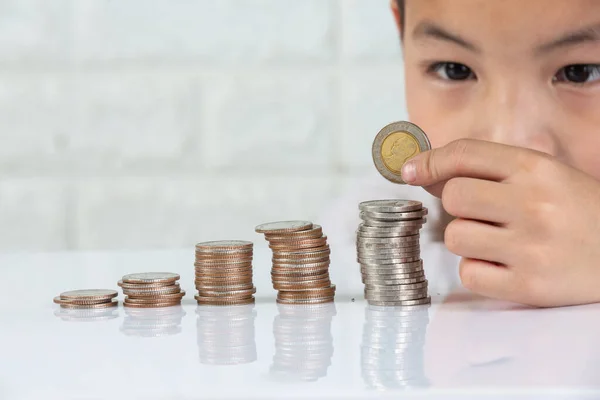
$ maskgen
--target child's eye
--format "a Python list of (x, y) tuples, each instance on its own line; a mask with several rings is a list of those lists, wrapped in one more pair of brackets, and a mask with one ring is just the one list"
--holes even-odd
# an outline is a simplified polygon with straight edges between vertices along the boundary
[(554, 81), (572, 83), (579, 84), (583, 84), (596, 81), (600, 79), (600, 65), (596, 64), (575, 64), (564, 67), (554, 76)]
[(475, 77), (474, 73), (470, 68), (463, 64), (450, 62), (441, 62), (433, 64), (430, 68), (430, 72), (434, 73), (439, 77), (444, 80), (460, 81), (470, 79), (474, 79)]

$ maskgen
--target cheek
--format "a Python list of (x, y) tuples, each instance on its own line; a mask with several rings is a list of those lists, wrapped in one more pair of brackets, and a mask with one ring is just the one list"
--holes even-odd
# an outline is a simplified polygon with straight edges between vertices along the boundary
[(411, 122), (415, 123), (423, 129), (429, 138), (434, 148), (443, 146), (454, 140), (467, 137), (470, 118), (469, 108), (463, 95), (457, 91), (450, 91), (432, 78), (425, 76), (418, 69), (407, 67), (405, 74), (406, 80), (406, 97), (408, 113)]

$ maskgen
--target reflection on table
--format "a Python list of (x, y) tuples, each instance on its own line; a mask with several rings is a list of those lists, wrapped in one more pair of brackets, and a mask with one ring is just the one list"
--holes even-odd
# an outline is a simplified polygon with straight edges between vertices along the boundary
[(182, 329), (181, 326), (182, 320), (186, 313), (182, 306), (171, 306), (173, 307), (151, 308), (132, 308), (124, 307), (125, 315), (123, 322), (120, 328), (120, 332), (127, 336), (146, 337), (158, 337), (175, 335), (181, 333)]
[(280, 381), (315, 381), (326, 376), (334, 352), (333, 339), (331, 332), (332, 319), (336, 314), (335, 302), (311, 305), (290, 305), (278, 304), (278, 315), (274, 318), (273, 331), (275, 342), (275, 353), (270, 370), (270, 374), (273, 379)]
[(428, 305), (411, 307), (379, 307), (367, 305), (361, 345), (361, 368), (362, 376), (368, 388), (385, 391), (393, 389), (422, 388), (430, 386), (424, 372), (424, 349), (427, 326), (429, 322)]
[(119, 310), (117, 307), (98, 309), (71, 309), (59, 307), (55, 310), (54, 315), (64, 321), (69, 322), (96, 322), (114, 319), (119, 317)]
[(197, 340), (200, 363), (218, 365), (230, 365), (251, 363), (257, 360), (257, 354), (255, 336), (255, 323), (256, 313), (254, 304), (247, 305), (223, 306), (212, 306), (206, 305), (198, 306), (196, 310)]

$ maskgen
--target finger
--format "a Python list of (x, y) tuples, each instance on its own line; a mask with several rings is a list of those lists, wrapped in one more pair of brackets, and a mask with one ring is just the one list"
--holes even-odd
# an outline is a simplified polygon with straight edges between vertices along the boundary
[(459, 274), (464, 287), (478, 294), (497, 299), (502, 299), (512, 301), (518, 301), (522, 296), (522, 286), (512, 270), (503, 266), (498, 266), (485, 261), (468, 258), (463, 258), (460, 263), (459, 268)]
[(516, 214), (514, 205), (518, 200), (518, 196), (510, 190), (510, 185), (486, 180), (470, 178), (453, 178), (444, 185), (441, 197), (444, 209), (451, 215), (461, 218), (504, 224), (514, 220)]
[(517, 154), (525, 150), (514, 147), (486, 141), (465, 139), (461, 139), (442, 147), (419, 154), (404, 164), (402, 171), (403, 180), (412, 185), (427, 186), (459, 176), (501, 181), (512, 175), (516, 169)]
[(444, 241), (448, 250), (457, 255), (464, 257), (504, 264), (509, 264), (511, 260), (510, 255), (506, 250), (509, 244), (509, 237), (510, 231), (504, 228), (472, 220), (460, 219), (455, 219), (448, 224), (445, 230)]

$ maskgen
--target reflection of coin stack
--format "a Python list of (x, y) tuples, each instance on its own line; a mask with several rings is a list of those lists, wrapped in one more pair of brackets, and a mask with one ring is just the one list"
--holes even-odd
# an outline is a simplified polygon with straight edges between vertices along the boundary
[(181, 325), (182, 319), (186, 314), (181, 306), (173, 306), (175, 307), (155, 308), (133, 308), (129, 307), (125, 308), (125, 316), (120, 331), (127, 336), (148, 337), (157, 337), (175, 335), (182, 331)]
[(216, 307), (212, 306), (198, 307), (196, 311), (197, 317), (197, 340), (201, 364), (223, 365), (246, 364), (256, 361), (257, 357), (254, 322), (256, 315), (253, 304), (224, 307)]
[(332, 317), (336, 315), (335, 303), (325, 303), (313, 305), (294, 305), (278, 304), (279, 314), (274, 318), (273, 329), (275, 341), (275, 353), (271, 367), (270, 373), (275, 379), (283, 381), (314, 381), (326, 376), (334, 351), (331, 330)]
[(117, 284), (122, 288), (125, 299), (123, 303), (125, 307), (132, 308), (156, 308), (176, 306), (181, 304), (181, 300), (185, 295), (185, 291), (181, 289), (179, 283), (177, 282), (180, 278), (179, 274), (167, 272), (148, 272), (146, 273), (137, 273), (125, 275)]
[(256, 291), (253, 281), (252, 261), (253, 257), (253, 243), (248, 241), (228, 240), (224, 241), (213, 241), (196, 244), (195, 259), (195, 283), (198, 293), (195, 297), (199, 305), (236, 305), (251, 304), (255, 302), (254, 295)]
[(368, 306), (366, 310), (366, 322), (364, 326), (361, 348), (361, 368), (364, 381), (371, 388), (380, 390), (425, 387), (429, 385), (424, 370), (424, 346), (427, 326), (429, 322), (428, 305), (419, 307), (409, 308)]
[(263, 224), (256, 227), (256, 232), (263, 233), (273, 252), (273, 260), (271, 275), (274, 289), (278, 290), (277, 302), (285, 304), (312, 304), (333, 302), (335, 293), (335, 285), (332, 285), (329, 274), (330, 256), (330, 249), (327, 243), (327, 236), (323, 234), (321, 226), (315, 225), (308, 221), (282, 221)]
[(108, 320), (119, 317), (118, 308), (114, 307), (99, 309), (70, 309), (61, 307), (54, 312), (55, 316), (60, 318), (64, 321), (71, 322), (92, 322)]
[(358, 228), (356, 241), (358, 261), (361, 265), (362, 281), (365, 285), (365, 298), (371, 305), (390, 306), (407, 306), (431, 303), (431, 299), (428, 293), (428, 282), (425, 276), (422, 259), (420, 257), (420, 237), (419, 232), (426, 220), (427, 208), (423, 207), (421, 202), (405, 200), (377, 200), (359, 203), (360, 217), (363, 221)]

